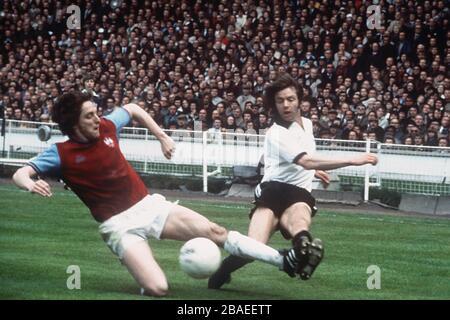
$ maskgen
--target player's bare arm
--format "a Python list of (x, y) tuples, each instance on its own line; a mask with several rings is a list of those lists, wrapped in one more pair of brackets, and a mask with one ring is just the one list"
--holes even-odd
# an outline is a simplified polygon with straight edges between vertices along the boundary
[(148, 113), (137, 105), (132, 103), (129, 104), (125, 105), (124, 104), (123, 108), (128, 111), (132, 119), (136, 121), (140, 124), (144, 126), (151, 131), (160, 142), (162, 151), (164, 155), (167, 159), (171, 159), (172, 155), (175, 150), (175, 143), (157, 124)]
[(365, 153), (355, 157), (346, 159), (333, 159), (324, 157), (317, 155), (310, 155), (306, 154), (299, 158), (296, 163), (301, 166), (308, 170), (331, 170), (340, 168), (348, 166), (358, 166), (367, 164), (376, 165), (378, 161), (377, 155), (370, 153)]
[(37, 172), (30, 166), (25, 166), (16, 171), (16, 172), (13, 176), (13, 180), (16, 185), (20, 188), (29, 191), (29, 192), (38, 194), (44, 197), (48, 197), (52, 196), (50, 185), (45, 181), (41, 179), (36, 180), (32, 179), (37, 176)]

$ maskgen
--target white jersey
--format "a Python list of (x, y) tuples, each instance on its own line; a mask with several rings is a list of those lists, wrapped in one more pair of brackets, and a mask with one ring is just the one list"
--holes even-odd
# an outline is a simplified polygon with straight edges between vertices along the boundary
[(302, 117), (302, 121), (304, 129), (295, 121), (287, 128), (276, 123), (268, 130), (265, 137), (264, 152), (264, 176), (261, 182), (272, 181), (277, 181), (291, 184), (305, 189), (311, 192), (312, 188), (312, 181), (316, 170), (306, 170), (301, 166), (294, 163), (302, 154), (313, 154), (316, 150), (315, 140), (313, 134), (312, 123), (309, 119)]

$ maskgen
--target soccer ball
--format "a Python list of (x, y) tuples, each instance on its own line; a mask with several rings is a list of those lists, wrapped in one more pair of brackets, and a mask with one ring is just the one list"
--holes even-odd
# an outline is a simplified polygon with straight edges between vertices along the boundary
[(199, 237), (190, 240), (185, 243), (180, 250), (179, 261), (181, 269), (191, 277), (197, 279), (202, 279), (207, 278), (213, 274), (219, 267), (221, 263), (221, 252), (218, 246), (212, 241), (206, 238)]

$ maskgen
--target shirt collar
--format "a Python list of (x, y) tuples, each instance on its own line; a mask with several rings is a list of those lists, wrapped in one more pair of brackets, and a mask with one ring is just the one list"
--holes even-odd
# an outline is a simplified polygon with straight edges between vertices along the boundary
[(279, 125), (287, 129), (292, 125), (293, 121), (286, 121), (282, 119), (279, 115), (276, 115), (274, 118), (274, 122), (278, 125)]

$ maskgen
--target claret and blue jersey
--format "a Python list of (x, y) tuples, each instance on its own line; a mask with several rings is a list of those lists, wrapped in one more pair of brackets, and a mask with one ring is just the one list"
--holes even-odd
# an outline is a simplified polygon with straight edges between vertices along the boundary
[(64, 142), (53, 144), (50, 148), (28, 163), (41, 175), (50, 175), (60, 177), (71, 189), (89, 208), (93, 216), (97, 221), (102, 222), (117, 214), (126, 210), (144, 198), (149, 192), (140, 178), (125, 158), (120, 150), (118, 140), (118, 133), (131, 119), (129, 114), (124, 108), (119, 108), (108, 116), (101, 118), (100, 127), (100, 137), (96, 141), (88, 143), (81, 143), (70, 139)]

